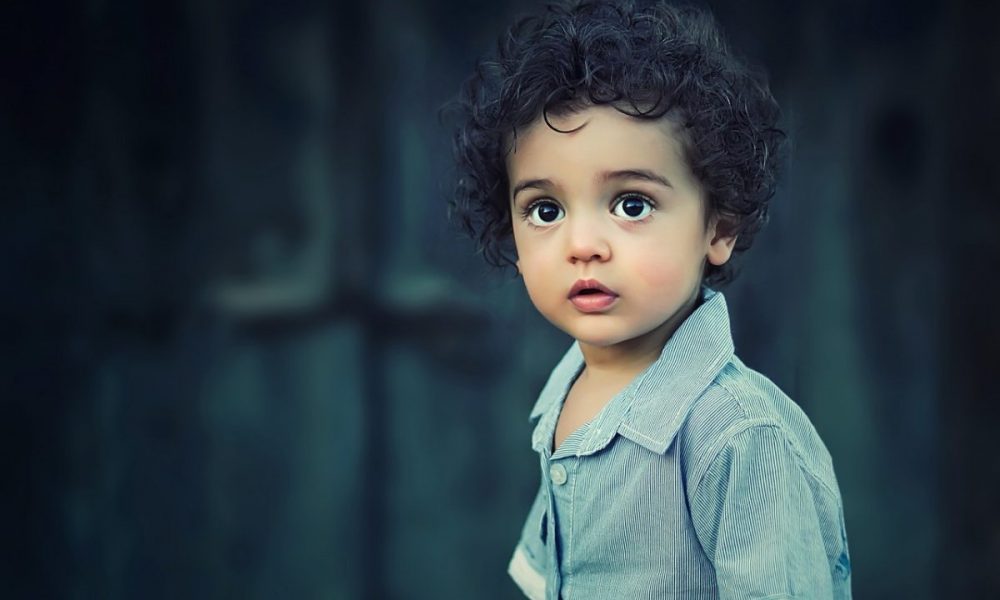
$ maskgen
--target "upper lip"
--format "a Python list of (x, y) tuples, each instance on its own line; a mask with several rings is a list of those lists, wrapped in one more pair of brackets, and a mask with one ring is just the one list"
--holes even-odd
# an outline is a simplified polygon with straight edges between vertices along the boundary
[(603, 293), (615, 296), (619, 295), (618, 294), (595, 279), (583, 279), (576, 281), (570, 290), (568, 297), (571, 298), (588, 289), (597, 290)]

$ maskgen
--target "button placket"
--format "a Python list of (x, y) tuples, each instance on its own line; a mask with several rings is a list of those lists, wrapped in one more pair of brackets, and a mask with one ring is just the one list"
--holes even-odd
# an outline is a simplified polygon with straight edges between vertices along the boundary
[[(548, 508), (546, 522), (547, 534), (545, 544), (550, 565), (555, 565), (555, 568), (549, 568), (546, 585), (547, 598), (554, 598), (553, 594), (558, 594), (561, 579), (558, 566), (558, 558), (556, 534), (558, 530), (555, 506), (556, 499), (555, 494), (550, 485), (545, 486)], [(552, 465), (542, 456), (543, 473), (549, 473), (550, 483), (554, 483), (551, 479)]]

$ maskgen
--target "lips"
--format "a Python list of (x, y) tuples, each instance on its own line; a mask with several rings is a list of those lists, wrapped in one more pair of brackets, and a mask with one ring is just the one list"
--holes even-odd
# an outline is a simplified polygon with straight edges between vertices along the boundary
[(579, 280), (572, 286), (567, 298), (582, 312), (589, 313), (600, 312), (609, 308), (618, 300), (618, 294), (598, 281), (593, 279)]

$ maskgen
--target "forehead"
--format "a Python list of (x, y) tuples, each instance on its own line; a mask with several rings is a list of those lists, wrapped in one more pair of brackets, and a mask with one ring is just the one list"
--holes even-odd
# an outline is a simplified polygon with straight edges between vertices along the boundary
[(548, 115), (548, 123), (540, 117), (527, 127), (519, 129), (506, 157), (506, 166), (511, 180), (527, 177), (553, 177), (564, 171), (575, 176), (589, 170), (644, 169), (662, 173), (671, 181), (690, 178), (678, 129), (668, 116), (653, 120), (636, 118), (625, 114), (611, 106), (603, 105), (587, 107), (564, 115)]

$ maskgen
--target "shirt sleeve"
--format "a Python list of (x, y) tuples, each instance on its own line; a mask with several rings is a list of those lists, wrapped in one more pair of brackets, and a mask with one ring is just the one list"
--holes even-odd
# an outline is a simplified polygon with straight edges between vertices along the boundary
[(508, 565), (508, 574), (529, 600), (544, 600), (546, 584), (547, 560), (545, 533), (547, 526), (546, 497), (541, 486), (529, 511), (518, 543)]
[(713, 459), (691, 497), (691, 512), (698, 538), (715, 569), (720, 599), (737, 599), (834, 598), (831, 565), (827, 554), (818, 504), (829, 502), (814, 496), (827, 492), (809, 478), (796, 454), (781, 430), (771, 424), (751, 427), (733, 436)]

